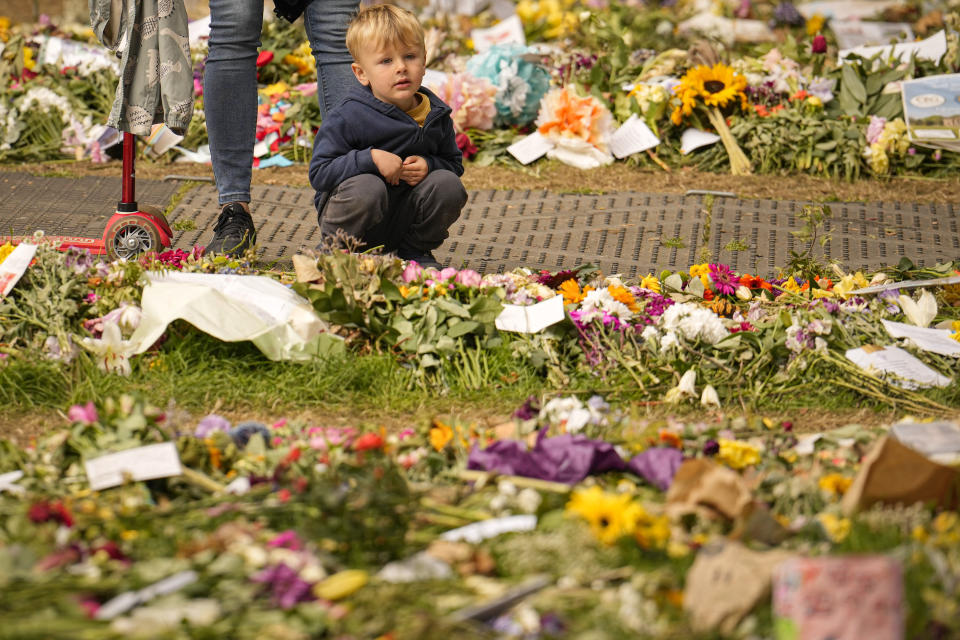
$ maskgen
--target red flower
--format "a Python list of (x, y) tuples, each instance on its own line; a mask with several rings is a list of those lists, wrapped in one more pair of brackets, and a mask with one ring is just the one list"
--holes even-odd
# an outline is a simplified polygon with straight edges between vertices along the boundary
[(277, 493), (278, 498), (282, 502), (287, 502), (291, 498), (291, 494), (290, 490), (286, 488), (281, 488)]
[(469, 136), (464, 133), (458, 133), (455, 138), (458, 147), (461, 151), (464, 157), (469, 160), (478, 152), (478, 147), (473, 144)]
[(373, 433), (365, 433), (356, 439), (353, 444), (352, 448), (357, 451), (363, 451), (382, 448), (384, 442), (380, 435)]
[(826, 52), (827, 48), (827, 43), (826, 38), (822, 34), (818, 34), (813, 38), (812, 45), (812, 53), (817, 54), (822, 54)]
[(67, 527), (72, 527), (74, 521), (72, 515), (67, 507), (60, 501), (54, 502), (42, 501), (32, 505), (28, 511), (28, 517), (32, 522), (37, 523), (52, 521), (62, 524)]
[(259, 53), (256, 62), (256, 66), (259, 68), (264, 66), (272, 61), (274, 57), (274, 53), (268, 50), (264, 50)]

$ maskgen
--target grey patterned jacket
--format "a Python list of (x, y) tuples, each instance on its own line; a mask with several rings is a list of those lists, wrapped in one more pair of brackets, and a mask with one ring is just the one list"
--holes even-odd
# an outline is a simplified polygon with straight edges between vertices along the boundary
[(189, 45), (186, 9), (182, 0), (89, 0), (91, 25), (98, 39), (109, 49), (121, 57), (121, 76), (107, 125), (138, 135), (149, 135), (153, 124), (164, 123), (176, 133), (183, 134), (193, 115), (193, 76)]

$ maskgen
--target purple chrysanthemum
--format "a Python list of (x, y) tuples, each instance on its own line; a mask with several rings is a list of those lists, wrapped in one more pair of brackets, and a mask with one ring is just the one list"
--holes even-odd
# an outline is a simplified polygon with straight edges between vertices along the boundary
[(711, 263), (709, 266), (709, 276), (717, 294), (724, 295), (729, 295), (734, 294), (739, 284), (739, 279), (734, 273), (730, 267), (724, 264), (715, 264)]

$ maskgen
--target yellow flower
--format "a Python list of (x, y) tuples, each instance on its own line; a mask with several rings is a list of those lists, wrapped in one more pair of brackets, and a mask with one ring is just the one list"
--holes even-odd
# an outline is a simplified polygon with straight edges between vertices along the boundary
[(620, 302), (626, 306), (632, 311), (635, 312), (639, 310), (639, 307), (636, 302), (635, 298), (632, 293), (622, 286), (608, 286), (608, 292), (616, 301)]
[(659, 293), (661, 292), (661, 289), (659, 281), (657, 277), (651, 274), (646, 275), (648, 276), (643, 277), (640, 283), (640, 287)]
[(665, 515), (651, 515), (644, 513), (643, 517), (638, 521), (637, 528), (634, 535), (638, 543), (645, 549), (654, 549), (661, 550), (666, 549), (670, 540), (670, 533), (669, 518)]
[(842, 276), (840, 280), (834, 284), (833, 289), (834, 293), (845, 299), (849, 297), (851, 291), (868, 286), (869, 284), (862, 272), (859, 271), (854, 274), (849, 274)]
[(267, 96), (271, 96), (285, 92), (289, 90), (289, 85), (285, 82), (281, 81), (273, 84), (268, 85), (260, 91), (261, 93)]
[(837, 543), (841, 542), (849, 535), (851, 528), (851, 521), (846, 518), (841, 518), (833, 514), (825, 513), (818, 516), (818, 520), (831, 541)]
[(953, 333), (949, 336), (954, 340), (960, 342), (960, 321), (953, 321), (950, 326)]
[(929, 535), (922, 525), (916, 525), (913, 529), (911, 533), (911, 537), (915, 540), (919, 542), (925, 542), (929, 537)]
[(559, 290), (564, 299), (564, 304), (578, 304), (585, 298), (585, 292), (581, 291), (579, 284), (573, 279), (569, 279), (560, 284)]
[(800, 285), (797, 282), (796, 278), (792, 277), (788, 277), (781, 286), (781, 288), (788, 292), (795, 294), (799, 294), (802, 289)]
[(13, 251), (15, 247), (8, 242), (0, 246), (0, 263), (2, 263)]
[(11, 24), (10, 19), (5, 16), (0, 16), (0, 41), (6, 42), (9, 38), (9, 31)]
[(705, 288), (708, 288), (710, 284), (709, 275), (709, 263), (704, 263), (702, 264), (697, 264), (691, 265), (689, 272), (691, 277), (698, 277)]
[(852, 483), (852, 479), (837, 473), (831, 473), (823, 476), (819, 478), (818, 483), (820, 489), (835, 496), (841, 496), (846, 493)]
[(809, 36), (813, 36), (821, 32), (825, 23), (825, 17), (819, 13), (815, 13), (806, 23), (806, 31)]
[(931, 524), (931, 529), (939, 534), (944, 534), (949, 532), (960, 524), (960, 516), (955, 512), (949, 512), (945, 511), (937, 515), (933, 520)]
[(720, 448), (716, 458), (733, 469), (740, 469), (760, 462), (760, 452), (758, 448), (748, 443), (736, 440), (720, 439), (718, 441)]
[(24, 68), (33, 71), (36, 66), (36, 62), (33, 57), (33, 50), (28, 47), (24, 47), (23, 50)]
[(139, 535), (139, 532), (136, 530), (123, 530), (120, 535), (122, 539), (127, 541), (136, 539)]
[(608, 545), (613, 544), (622, 537), (631, 534), (635, 531), (637, 521), (644, 511), (642, 506), (632, 500), (632, 495), (626, 494), (606, 493), (598, 485), (588, 489), (575, 491), (566, 506), (566, 513), (584, 518), (588, 523), (592, 532), (599, 541)]
[(438, 420), (434, 420), (434, 427), (430, 429), (429, 436), (430, 443), (434, 448), (438, 452), (444, 449), (453, 438), (453, 429), (448, 425)]
[(680, 100), (680, 105), (675, 108), (671, 115), (673, 123), (679, 125), (683, 117), (691, 114), (698, 98), (707, 106), (722, 108), (734, 101), (739, 100), (743, 109), (748, 104), (745, 92), (747, 81), (745, 76), (737, 73), (733, 68), (722, 63), (718, 63), (712, 66), (700, 65), (687, 71), (673, 91)]

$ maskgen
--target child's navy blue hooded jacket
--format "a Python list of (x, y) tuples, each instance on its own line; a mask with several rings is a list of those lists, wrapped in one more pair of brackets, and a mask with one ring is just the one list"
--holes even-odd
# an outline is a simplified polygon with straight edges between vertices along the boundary
[(309, 180), (318, 193), (315, 200), (319, 210), (325, 200), (325, 194), (347, 179), (365, 173), (381, 175), (371, 157), (371, 149), (378, 149), (395, 154), (402, 159), (412, 156), (422, 156), (426, 161), (430, 170), (447, 169), (459, 176), (463, 175), (462, 153), (457, 147), (450, 108), (428, 89), (423, 86), (418, 90), (429, 98), (431, 108), (421, 128), (412, 117), (396, 106), (378, 100), (366, 86), (351, 87), (345, 99), (327, 115), (317, 133), (309, 169)]

